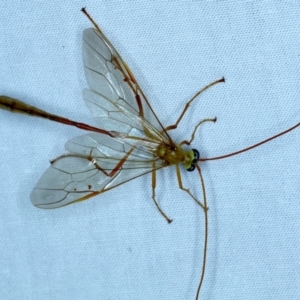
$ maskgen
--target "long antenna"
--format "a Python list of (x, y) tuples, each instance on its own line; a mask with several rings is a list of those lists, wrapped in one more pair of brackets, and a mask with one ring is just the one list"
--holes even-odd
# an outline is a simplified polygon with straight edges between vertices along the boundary
[(268, 142), (281, 136), (284, 135), (300, 126), (300, 123), (297, 123), (297, 124), (284, 131), (269, 138), (253, 145), (249, 147), (245, 148), (235, 152), (230, 153), (225, 155), (209, 158), (200, 158), (199, 161), (217, 160), (233, 156), (247, 151), (257, 147)]

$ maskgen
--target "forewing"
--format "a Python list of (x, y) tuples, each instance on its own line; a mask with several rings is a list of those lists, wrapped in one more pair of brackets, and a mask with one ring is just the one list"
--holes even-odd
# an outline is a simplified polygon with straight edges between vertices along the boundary
[[(84, 200), (104, 192), (114, 187), (144, 174), (151, 172), (153, 166), (154, 157), (149, 147), (129, 147), (125, 139), (114, 139), (107, 136), (96, 133), (92, 133), (74, 138), (66, 143), (66, 149), (70, 152), (58, 158), (53, 162), (40, 179), (31, 194), (31, 200), (34, 205), (40, 208), (57, 208), (78, 201)], [(156, 158), (155, 165), (156, 170), (163, 167), (163, 161)]]
[[(86, 79), (90, 89), (83, 90), (83, 97), (93, 116), (99, 121), (100, 127), (109, 131), (111, 130), (119, 132), (123, 132), (127, 130), (124, 124), (128, 125), (145, 133), (148, 137), (152, 138), (152, 133), (154, 129), (161, 135), (161, 139), (170, 139), (148, 102), (129, 69), (115, 49), (102, 32), (92, 28), (83, 31), (83, 60)], [(149, 124), (153, 129), (148, 133), (148, 127), (144, 124)]]
[(98, 120), (100, 127), (109, 131), (110, 136), (97, 133), (92, 133), (74, 138), (66, 143), (66, 149), (68, 153), (54, 160), (51, 165), (42, 176), (31, 194), (31, 200), (34, 205), (41, 208), (57, 208), (78, 201), (87, 199), (137, 177), (150, 172), (153, 168), (158, 169), (165, 166), (165, 162), (158, 157), (156, 150), (160, 144), (172, 142), (156, 116), (129, 69), (111, 44), (101, 32), (95, 29), (86, 29), (83, 34), (83, 58), (85, 74), (89, 88), (83, 91), (83, 97), (93, 116)]

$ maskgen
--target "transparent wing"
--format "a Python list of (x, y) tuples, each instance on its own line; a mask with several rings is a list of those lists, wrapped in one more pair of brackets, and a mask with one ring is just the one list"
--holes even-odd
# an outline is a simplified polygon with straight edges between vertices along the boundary
[(153, 168), (155, 159), (155, 170), (164, 167), (164, 162), (160, 159), (154, 157), (150, 147), (146, 146), (140, 147), (129, 147), (125, 139), (116, 139), (96, 133), (91, 133), (74, 138), (68, 141), (65, 146), (69, 153), (60, 157), (53, 161), (51, 165), (41, 177), (31, 194), (31, 200), (34, 205), (40, 208), (57, 208), (78, 201), (84, 200), (104, 192), (114, 187), (144, 174), (151, 172)]
[(92, 28), (83, 31), (83, 60), (86, 79), (90, 89), (83, 90), (83, 97), (93, 116), (98, 120), (100, 127), (110, 131), (114, 131), (126, 133), (130, 133), (131, 129), (134, 128), (143, 132), (149, 137), (152, 137), (152, 133), (149, 133), (147, 128), (145, 128), (145, 124), (151, 124), (152, 132), (155, 130), (159, 133), (160, 137), (166, 139), (170, 142), (171, 140), (155, 114), (126, 64), (102, 32)]
[(157, 156), (157, 150), (159, 145), (172, 142), (157, 118), (130, 71), (111, 44), (101, 32), (95, 29), (86, 29), (83, 34), (83, 59), (86, 79), (90, 88), (83, 91), (83, 97), (93, 116), (98, 120), (100, 127), (106, 129), (110, 134), (91, 133), (74, 138), (66, 143), (67, 154), (61, 156), (53, 161), (51, 165), (42, 176), (31, 194), (31, 200), (34, 205), (41, 208), (57, 208), (78, 201), (82, 201), (144, 174), (148, 173), (155, 169), (163, 168), (167, 164)]

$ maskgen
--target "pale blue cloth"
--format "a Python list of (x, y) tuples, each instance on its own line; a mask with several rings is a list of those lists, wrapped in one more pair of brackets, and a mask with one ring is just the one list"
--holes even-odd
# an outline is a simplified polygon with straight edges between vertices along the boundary
[[(82, 101), (81, 90), (86, 86), (81, 60), (81, 36), (83, 29), (92, 25), (79, 10), (85, 6), (128, 64), (163, 124), (169, 125), (175, 121), (187, 101), (203, 86), (223, 76), (227, 81), (207, 91), (193, 103), (177, 130), (171, 133), (177, 142), (188, 138), (200, 119), (217, 116), (217, 124), (204, 124), (197, 132), (193, 147), (198, 148), (202, 157), (213, 157), (242, 149), (284, 130), (300, 121), (300, 7), (298, 2), (254, 1), (167, 2), (49, 1), (14, 2), (0, 1), (0, 94), (15, 97), (49, 111), (91, 124), (96, 125)], [(163, 209), (175, 221), (169, 226), (158, 212), (151, 199), (151, 176), (142, 177), (88, 201), (56, 210), (39, 210), (30, 203), (29, 195), (39, 177), (49, 164), (49, 160), (63, 154), (65, 141), (83, 132), (79, 130), (42, 120), (0, 111), (0, 299), (52, 299), (194, 299), (199, 280), (202, 261), (204, 214), (186, 193), (177, 188), (175, 168), (158, 172), (156, 196)], [(286, 136), (240, 156), (201, 164), (205, 181), (209, 211), (209, 240), (206, 272), (200, 299), (300, 299), (300, 128)], [(182, 169), (183, 182), (202, 201), (200, 181), (197, 173), (187, 173)]]

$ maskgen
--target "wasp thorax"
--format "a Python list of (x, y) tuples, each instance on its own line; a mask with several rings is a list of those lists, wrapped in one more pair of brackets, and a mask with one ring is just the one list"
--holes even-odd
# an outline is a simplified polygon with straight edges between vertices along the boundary
[(162, 144), (157, 150), (156, 152), (158, 156), (162, 159), (163, 159), (170, 164), (178, 164), (184, 162), (185, 158), (185, 151), (182, 149), (178, 147), (175, 147), (171, 145)]
[(183, 162), (184, 158), (184, 153), (178, 149), (179, 150), (168, 150), (166, 153), (165, 159), (171, 164), (175, 164)]
[(163, 147), (158, 149), (158, 153), (157, 153), (159, 157), (163, 158), (165, 156), (166, 152), (166, 148)]

